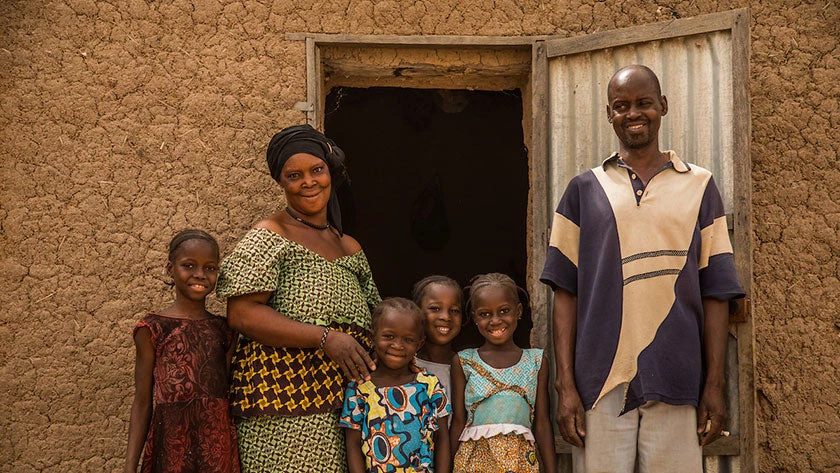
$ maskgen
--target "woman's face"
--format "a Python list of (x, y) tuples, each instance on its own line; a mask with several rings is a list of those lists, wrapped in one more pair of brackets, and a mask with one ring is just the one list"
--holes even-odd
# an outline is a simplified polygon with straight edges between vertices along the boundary
[(305, 153), (298, 153), (290, 157), (283, 166), (279, 182), (285, 193), (287, 204), (296, 211), (305, 215), (313, 215), (325, 210), (331, 193), (331, 179), (327, 165), (321, 158)]

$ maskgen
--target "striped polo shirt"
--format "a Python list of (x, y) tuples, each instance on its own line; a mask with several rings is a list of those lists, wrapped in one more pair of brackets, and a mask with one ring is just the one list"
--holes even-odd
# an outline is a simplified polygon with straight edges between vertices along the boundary
[(704, 379), (702, 358), (703, 298), (730, 300), (744, 296), (736, 274), (722, 200), (710, 172), (698, 166), (685, 163), (672, 151), (668, 151), (669, 162), (645, 184), (616, 154), (605, 160), (602, 165), (578, 175), (570, 181), (554, 215), (546, 263), (540, 279), (554, 289), (562, 288), (577, 296), (577, 328), (575, 352), (575, 381), (585, 409), (590, 410), (606, 393), (627, 382), (624, 413), (652, 400), (675, 405), (697, 405)]

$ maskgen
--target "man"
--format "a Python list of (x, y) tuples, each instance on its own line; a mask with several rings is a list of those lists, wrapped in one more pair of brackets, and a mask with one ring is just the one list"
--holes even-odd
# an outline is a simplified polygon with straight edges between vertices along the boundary
[(673, 151), (659, 151), (658, 133), (661, 119), (669, 109), (655, 74), (646, 66), (634, 65), (618, 70), (608, 84), (607, 117), (620, 141), (619, 151), (597, 167), (572, 178), (556, 211), (542, 281), (554, 289), (554, 336), (559, 431), (572, 446), (575, 473), (632, 473), (637, 460), (641, 472), (702, 472), (702, 447), (721, 437), (728, 417), (723, 396), (729, 301), (744, 296), (736, 275), (722, 201), (709, 171), (682, 161)]

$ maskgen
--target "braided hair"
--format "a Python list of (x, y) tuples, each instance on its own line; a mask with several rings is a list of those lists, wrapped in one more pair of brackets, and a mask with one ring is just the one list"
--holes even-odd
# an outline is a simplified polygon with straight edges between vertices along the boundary
[(197, 229), (186, 229), (177, 233), (172, 239), (169, 244), (168, 260), (174, 263), (175, 253), (181, 245), (187, 241), (195, 239), (207, 241), (209, 243), (213, 246), (217, 254), (219, 253), (219, 245), (215, 238), (205, 231)]
[(482, 290), (492, 286), (498, 286), (508, 291), (516, 303), (527, 303), (529, 299), (527, 292), (516, 284), (510, 277), (502, 273), (487, 273), (478, 275), (472, 278), (469, 285), (465, 289), (468, 293), (468, 298), (466, 304), (465, 311), (469, 313), (471, 310), (472, 301), (477, 293)]
[(427, 290), (431, 285), (436, 284), (452, 288), (459, 294), (459, 304), (463, 304), (463, 294), (460, 285), (453, 279), (447, 276), (441, 275), (430, 275), (420, 280), (413, 286), (412, 293), (412, 298), (415, 304), (422, 307), (422, 300), (425, 295)]
[(378, 324), (386, 311), (390, 310), (409, 314), (421, 329), (421, 333), (425, 338), (425, 318), (420, 308), (412, 301), (408, 299), (400, 297), (390, 297), (382, 300), (373, 310), (371, 321), (371, 330), (375, 333)]

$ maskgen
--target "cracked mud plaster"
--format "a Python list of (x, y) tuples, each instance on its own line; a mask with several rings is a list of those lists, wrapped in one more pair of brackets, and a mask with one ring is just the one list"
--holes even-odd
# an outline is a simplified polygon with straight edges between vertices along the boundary
[(115, 471), (121, 468), (133, 389), (132, 325), (145, 311), (164, 305), (169, 295), (162, 282), (166, 245), (175, 231), (187, 226), (202, 227), (217, 236), (226, 252), (251, 224), (277, 207), (282, 198), (263, 166), (264, 147), (274, 130), (305, 120), (293, 103), (306, 99), (304, 43), (284, 41), (285, 31), (362, 34), (551, 35), (570, 36), (747, 6), (751, 7), (751, 62), (754, 296), (758, 447), (761, 472), (836, 471), (840, 468), (840, 339), (838, 295), (840, 291), (840, 212), (836, 130), (840, 128), (838, 43), (840, 18), (836, 1), (666, 1), (650, 2), (500, 0), (492, 3), (477, 0), (369, 1), (6, 0), (0, 4), (0, 290), (0, 471), (28, 472)]

